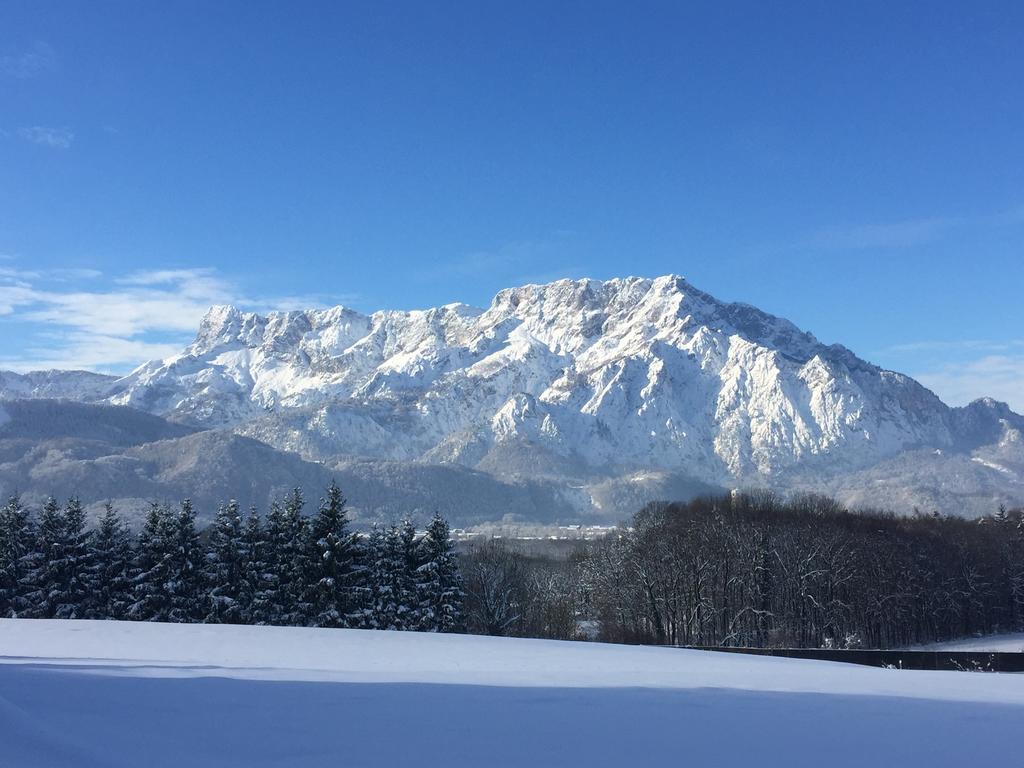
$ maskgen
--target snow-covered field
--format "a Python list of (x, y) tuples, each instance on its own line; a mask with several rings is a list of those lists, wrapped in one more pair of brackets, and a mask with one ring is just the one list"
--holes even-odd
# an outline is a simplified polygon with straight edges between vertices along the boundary
[(899, 671), (830, 663), (658, 648), (367, 631), (75, 621), (1, 620), (0, 625), (0, 764), (7, 766), (405, 766), (745, 766), (957, 766), (1012, 763), (1019, 752), (1019, 730), (1024, 714), (1024, 675)]

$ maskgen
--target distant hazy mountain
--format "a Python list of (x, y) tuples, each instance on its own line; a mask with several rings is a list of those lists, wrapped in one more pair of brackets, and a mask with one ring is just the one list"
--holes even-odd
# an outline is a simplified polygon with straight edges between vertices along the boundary
[(822, 344), (790, 323), (747, 305), (722, 303), (678, 278), (564, 281), (501, 291), (486, 310), (455, 304), (425, 311), (361, 314), (345, 308), (260, 315), (214, 306), (203, 321), (196, 339), (180, 356), (146, 363), (119, 381), (68, 373), (30, 374), (0, 388), (21, 397), (58, 396), (130, 406), (199, 429), (229, 430), (331, 467), (345, 467), (366, 479), (390, 477), (391, 487), (369, 508), (386, 509), (427, 475), (441, 489), (460, 471), (517, 492), (529, 487), (533, 504), (498, 494), (484, 515), (553, 518), (623, 516), (648, 498), (676, 497), (713, 488), (752, 486), (831, 491), (850, 501), (908, 511), (914, 506), (972, 515), (1024, 501), (1024, 419), (995, 401), (980, 400), (965, 408), (950, 408), (913, 379), (866, 363), (842, 346)]
[[(200, 518), (208, 520), (221, 502), (234, 497), (246, 508), (254, 504), (265, 512), (269, 504), (296, 487), (304, 488), (312, 505), (332, 478), (342, 485), (357, 522), (390, 521), (408, 515), (421, 522), (440, 509), (457, 525), (470, 525), (504, 519), (514, 522), (582, 522), (593, 518), (589, 497), (556, 481), (505, 480), (462, 466), (364, 460), (325, 466), (226, 430), (199, 430), (126, 407), (47, 400), (23, 400), (0, 403), (0, 496), (20, 493), (27, 502), (39, 505), (50, 493), (62, 499), (77, 495), (94, 514), (109, 500), (137, 524), (153, 501), (176, 503), (187, 497), (193, 500)], [(627, 496), (626, 509), (642, 503), (645, 497)], [(675, 497), (677, 490), (664, 485), (664, 495)], [(611, 499), (616, 488), (609, 486), (602, 492)], [(683, 495), (692, 495), (692, 489), (683, 488)]]
[(23, 398), (63, 398), (84, 401), (102, 399), (118, 378), (84, 371), (72, 371), (50, 370), (20, 374), (8, 371), (0, 371), (0, 400)]

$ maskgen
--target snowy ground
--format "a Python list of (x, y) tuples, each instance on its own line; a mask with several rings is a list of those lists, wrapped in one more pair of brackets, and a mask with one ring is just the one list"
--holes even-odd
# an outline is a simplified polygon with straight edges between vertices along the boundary
[(0, 620), (0, 764), (18, 767), (197, 766), (643, 766), (950, 766), (1011, 764), (1019, 752), (1019, 728), (1024, 716), (1024, 675), (884, 670), (832, 663), (658, 648), (382, 632), (108, 622)]
[(931, 644), (917, 647), (914, 650), (932, 650), (994, 652), (1024, 652), (1024, 633), (1009, 633), (962, 639), (948, 642)]

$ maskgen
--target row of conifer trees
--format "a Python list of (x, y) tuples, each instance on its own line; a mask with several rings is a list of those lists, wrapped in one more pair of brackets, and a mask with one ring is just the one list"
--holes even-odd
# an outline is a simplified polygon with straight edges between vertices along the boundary
[(177, 509), (153, 503), (140, 532), (134, 536), (116, 510), (108, 505), (94, 527), (88, 527), (85, 510), (76, 498), (62, 506), (50, 498), (36, 516), (15, 495), (0, 510), (0, 617), (79, 618), (366, 628), (450, 632), (462, 627), (462, 586), (447, 522), (437, 514), (421, 535), (409, 521), (362, 535), (351, 530), (344, 499), (337, 485), (332, 483), (314, 513), (305, 515), (302, 491), (296, 489), (281, 503), (274, 503), (264, 519), (254, 510), (244, 515), (235, 501), (221, 506), (204, 535), (197, 528), (194, 506), (187, 500)]

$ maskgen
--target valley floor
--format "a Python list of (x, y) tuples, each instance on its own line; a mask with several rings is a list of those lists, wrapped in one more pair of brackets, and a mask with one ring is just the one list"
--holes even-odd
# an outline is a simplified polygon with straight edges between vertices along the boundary
[(0, 763), (25, 768), (134, 766), (589, 766), (676, 765), (707, 766), (955, 766), (1012, 763), (1019, 751), (1019, 730), (1024, 714), (1024, 675), (883, 670), (842, 664), (648, 647), (369, 631), (78, 621), (0, 620)]

